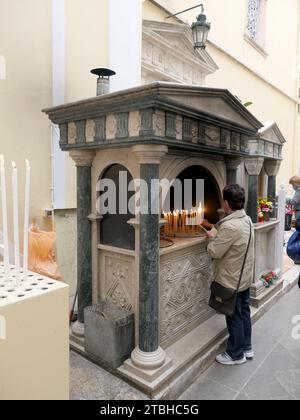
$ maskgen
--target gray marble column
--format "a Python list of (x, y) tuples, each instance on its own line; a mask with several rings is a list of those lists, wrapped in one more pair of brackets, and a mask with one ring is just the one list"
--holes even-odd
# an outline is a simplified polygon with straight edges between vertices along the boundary
[(237, 171), (242, 161), (242, 159), (240, 158), (226, 158), (225, 161), (226, 166), (227, 182), (226, 180), (227, 185), (234, 184), (235, 184), (238, 182), (237, 175)]
[(84, 309), (92, 304), (92, 257), (91, 224), (88, 217), (91, 213), (91, 204), (92, 200), (91, 193), (91, 168), (95, 153), (94, 151), (84, 151), (74, 151), (70, 152), (70, 156), (75, 162), (77, 169), (77, 279), (78, 301), (78, 321), (73, 327), (73, 333), (82, 336), (84, 333)]
[(258, 183), (259, 179), (258, 178), (263, 166), (264, 158), (258, 157), (249, 158), (245, 159), (245, 165), (248, 175), (248, 194), (247, 213), (252, 218), (253, 223), (257, 223), (258, 219), (257, 212), (258, 188)]
[(140, 178), (145, 182), (148, 187), (147, 195), (148, 199), (147, 205), (145, 192), (141, 186), (141, 210), (139, 218), (140, 226), (140, 245), (139, 268), (139, 344), (132, 354), (131, 359), (134, 365), (142, 369), (157, 369), (164, 365), (166, 358), (165, 352), (159, 347), (159, 273), (160, 259), (159, 248), (160, 234), (159, 230), (160, 218), (160, 214), (151, 214), (151, 205), (159, 209), (159, 185), (155, 188), (151, 187), (151, 181), (160, 179), (159, 175), (160, 163), (162, 157), (166, 154), (168, 150), (165, 146), (146, 145), (144, 146), (134, 146), (132, 149), (139, 159), (140, 165)]

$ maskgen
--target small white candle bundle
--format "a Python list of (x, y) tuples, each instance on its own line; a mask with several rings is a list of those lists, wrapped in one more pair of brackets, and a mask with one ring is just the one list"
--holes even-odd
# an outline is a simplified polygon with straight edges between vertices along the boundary
[[(17, 283), (19, 284), (21, 280), (20, 253), (19, 221), (19, 203), (18, 196), (19, 192), (18, 187), (18, 170), (14, 161), (12, 164), (12, 185), (13, 207), (13, 222), (14, 244), (15, 270)], [(1, 186), (2, 215), (4, 246), (4, 264), (5, 280), (7, 281), (11, 280), (10, 277), (9, 250), (8, 225), (7, 208), (7, 200), (6, 179), (4, 158), (1, 154), (0, 162)], [(28, 247), (29, 213), (30, 191), (30, 175), (31, 169), (28, 161), (26, 161), (25, 199), (24, 220), (24, 250), (23, 267), (24, 279), (26, 279), (28, 275)]]

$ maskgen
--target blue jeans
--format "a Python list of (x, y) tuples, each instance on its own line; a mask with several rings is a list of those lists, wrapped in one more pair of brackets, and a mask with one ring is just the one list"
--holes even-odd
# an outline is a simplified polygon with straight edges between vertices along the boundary
[(234, 360), (241, 360), (244, 356), (244, 352), (252, 350), (252, 327), (251, 322), (250, 299), (250, 289), (247, 290), (238, 294), (236, 305), (236, 309), (235, 314), (231, 317), (226, 317), (228, 332), (229, 330), (229, 339), (227, 344), (227, 348), (226, 353)]

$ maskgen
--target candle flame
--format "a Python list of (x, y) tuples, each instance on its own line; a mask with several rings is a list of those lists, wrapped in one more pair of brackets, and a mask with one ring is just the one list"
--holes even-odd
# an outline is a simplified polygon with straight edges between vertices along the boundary
[(16, 169), (16, 164), (13, 160), (12, 165), (13, 169)]
[(30, 160), (26, 159), (26, 165), (28, 169), (30, 166), (29, 161)]

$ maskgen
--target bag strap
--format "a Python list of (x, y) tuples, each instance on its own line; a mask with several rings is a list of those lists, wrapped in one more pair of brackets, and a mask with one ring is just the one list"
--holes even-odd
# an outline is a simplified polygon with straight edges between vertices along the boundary
[(241, 283), (244, 270), (246, 261), (248, 254), (252, 237), (252, 226), (250, 221), (249, 219), (250, 235), (246, 252), (244, 259), (240, 276), (237, 289), (237, 294), (240, 288)]

